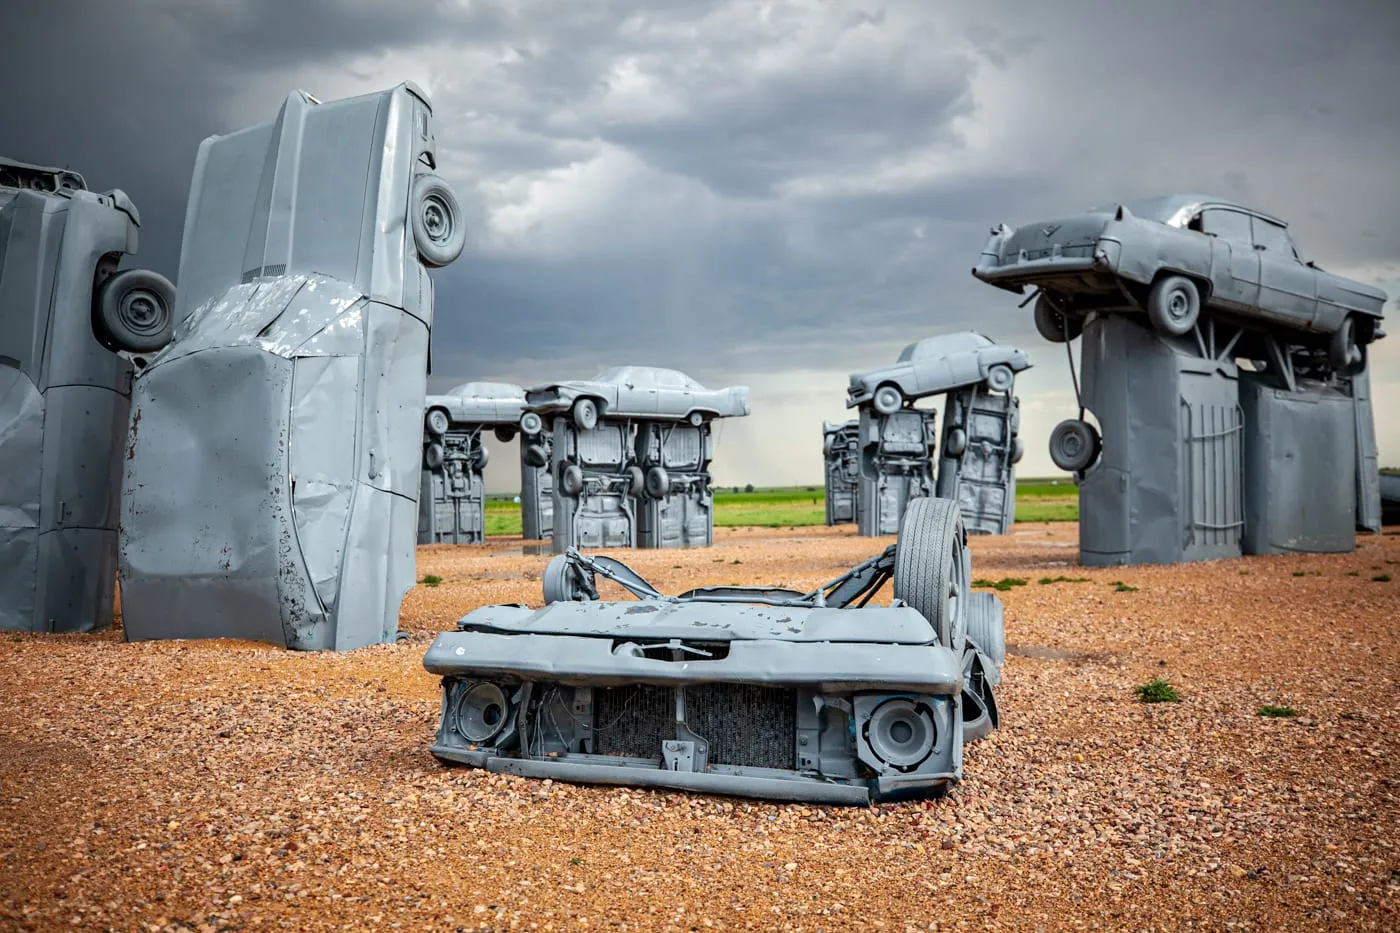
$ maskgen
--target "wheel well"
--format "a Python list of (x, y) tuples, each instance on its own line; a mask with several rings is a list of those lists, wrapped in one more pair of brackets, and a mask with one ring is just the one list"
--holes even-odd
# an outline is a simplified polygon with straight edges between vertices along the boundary
[(1148, 295), (1160, 280), (1168, 276), (1180, 276), (1191, 280), (1197, 287), (1202, 308), (1211, 296), (1211, 283), (1209, 279), (1178, 269), (1162, 268), (1157, 271), (1147, 291)]

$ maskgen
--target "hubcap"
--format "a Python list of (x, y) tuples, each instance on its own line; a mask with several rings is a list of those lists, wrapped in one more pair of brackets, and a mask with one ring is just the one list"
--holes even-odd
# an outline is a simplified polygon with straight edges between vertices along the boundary
[(1184, 292), (1177, 290), (1172, 292), (1169, 302), (1168, 307), (1169, 312), (1174, 319), (1181, 319), (1187, 313), (1188, 307), (1188, 302)]
[(137, 290), (127, 295), (120, 307), (120, 315), (123, 322), (133, 330), (140, 333), (150, 333), (158, 331), (162, 325), (159, 299), (148, 291)]
[(423, 210), (424, 227), (434, 241), (439, 242), (446, 240), (450, 233), (451, 224), (444, 204), (438, 198), (428, 198), (425, 203)]

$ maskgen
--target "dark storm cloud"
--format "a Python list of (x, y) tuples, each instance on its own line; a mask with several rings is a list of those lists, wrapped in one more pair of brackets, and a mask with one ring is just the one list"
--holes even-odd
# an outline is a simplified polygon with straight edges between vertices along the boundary
[[(437, 116), (441, 171), (454, 181), (472, 230), (468, 253), (438, 276), (433, 382), (581, 375), (618, 360), (686, 367), (719, 384), (814, 367), (849, 373), (909, 339), (971, 326), (1063, 365), (1038, 339), (1015, 297), (978, 283), (968, 274), (991, 224), (1048, 218), (1116, 199), (1182, 190), (1221, 193), (1284, 216), (1308, 256), (1383, 284), (1400, 281), (1400, 93), (1400, 4), (1353, 0), (1183, 0), (1167, 4), (889, 1), (885, 3), (721, 0), (577, 0), (224, 2), (54, 2), (5, 10), (0, 77), (0, 151), (30, 161), (71, 165), (98, 188), (123, 187), (143, 211), (141, 262), (173, 274), (194, 153), (201, 138), (274, 116), (283, 96), (298, 85), (324, 99), (415, 78), (429, 87)], [(1400, 377), (1378, 353), (1378, 381)]]

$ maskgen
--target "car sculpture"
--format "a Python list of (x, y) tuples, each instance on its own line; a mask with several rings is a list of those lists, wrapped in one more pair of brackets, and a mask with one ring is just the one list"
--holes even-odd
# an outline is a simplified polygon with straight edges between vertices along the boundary
[[(1038, 289), (1033, 314), (1038, 331), (1048, 340), (1061, 343), (1079, 336), (1087, 312), (1125, 309), (1142, 312), (1157, 332), (1173, 336), (1188, 335), (1203, 318), (1229, 323), (1256, 334), (1282, 332), (1289, 343), (1324, 352), (1333, 370), (1346, 374), (1364, 367), (1367, 344), (1382, 336), (1381, 317), (1386, 294), (1372, 287), (1325, 271), (1302, 257), (1283, 220), (1226, 200), (1198, 195), (1172, 195), (1099, 207), (1077, 215), (1013, 227), (995, 226), (972, 274), (981, 280), (1019, 294), (1028, 286)], [(1237, 348), (1237, 356), (1253, 359), (1267, 358), (1247, 337)]]
[(473, 382), (457, 386), (440, 395), (428, 395), (425, 400), (425, 426), (428, 437), (441, 438), (455, 425), (492, 426), (496, 439), (506, 444), (515, 438), (524, 412), (525, 396), (522, 388), (512, 384), (489, 382)]
[(894, 365), (850, 376), (846, 408), (852, 408), (867, 402), (881, 415), (893, 414), (914, 399), (985, 381), (994, 390), (1004, 392), (1012, 389), (1015, 374), (1031, 366), (1022, 350), (998, 344), (980, 333), (968, 331), (920, 340), (905, 347)]
[[(993, 595), (971, 593), (969, 554), (957, 503), (929, 498), (913, 502), (896, 545), (810, 593), (779, 587), (708, 586), (666, 597), (618, 560), (568, 551), (552, 559), (544, 573), (545, 606), (537, 611), (518, 605), (482, 607), (437, 638), (423, 659), (427, 671), (442, 677), (441, 723), (430, 751), (441, 760), (499, 772), (577, 782), (650, 786), (787, 800), (854, 804), (941, 792), (961, 778), (963, 741), (986, 735), (999, 721), (993, 694), (1004, 650), (1000, 604)], [(637, 601), (599, 601), (596, 581), (601, 577), (625, 588)], [(873, 595), (891, 578), (895, 598), (887, 608), (866, 606)]]
[(546, 416), (569, 415), (574, 423), (585, 430), (592, 430), (600, 417), (685, 421), (697, 427), (716, 417), (748, 416), (747, 387), (739, 386), (710, 390), (677, 370), (639, 366), (622, 366), (605, 369), (589, 380), (554, 383), (529, 388), (526, 393), (527, 407)]

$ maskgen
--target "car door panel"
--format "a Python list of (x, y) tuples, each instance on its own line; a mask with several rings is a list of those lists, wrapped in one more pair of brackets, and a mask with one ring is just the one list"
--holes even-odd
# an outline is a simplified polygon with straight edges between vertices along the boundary
[(1300, 262), (1283, 227), (1258, 217), (1253, 217), (1254, 247), (1259, 256), (1260, 268), (1260, 309), (1264, 316), (1291, 326), (1313, 329), (1318, 306), (1316, 271)]
[(1252, 311), (1257, 307), (1259, 296), (1259, 257), (1253, 246), (1249, 215), (1238, 211), (1210, 208), (1202, 213), (1203, 232), (1212, 238), (1211, 250), (1213, 270), (1217, 270), (1214, 280), (1213, 302), (1246, 311)]

